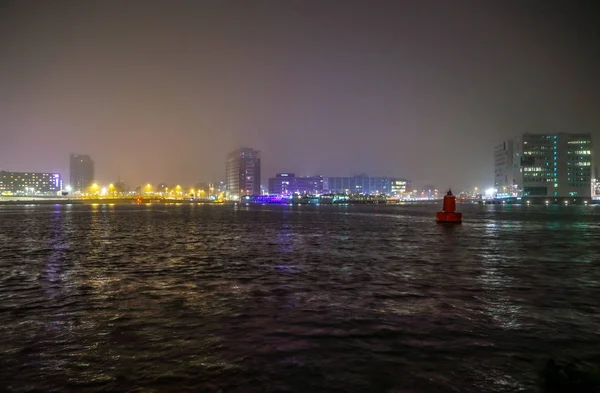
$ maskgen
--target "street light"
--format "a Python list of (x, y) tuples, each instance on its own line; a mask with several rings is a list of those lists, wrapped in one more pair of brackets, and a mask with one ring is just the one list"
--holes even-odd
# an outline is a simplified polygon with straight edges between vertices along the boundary
[(91, 192), (92, 190), (91, 194), (97, 194), (97, 193), (99, 189), (99, 185), (97, 183), (93, 183), (91, 187)]

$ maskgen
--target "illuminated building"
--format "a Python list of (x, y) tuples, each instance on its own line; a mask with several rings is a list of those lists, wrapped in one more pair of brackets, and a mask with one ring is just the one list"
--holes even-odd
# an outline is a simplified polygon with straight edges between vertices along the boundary
[(378, 194), (398, 196), (406, 194), (409, 190), (410, 185), (410, 181), (402, 178), (374, 177), (370, 177), (364, 174), (350, 177), (328, 177), (324, 178), (324, 192), (334, 193), (359, 194), (363, 194), (374, 195)]
[(85, 192), (85, 190), (93, 184), (95, 175), (94, 170), (94, 163), (89, 155), (71, 154), (70, 157), (70, 183), (71, 189), (75, 192)]
[(269, 178), (269, 193), (275, 195), (285, 195), (298, 194), (303, 195), (307, 194), (314, 195), (319, 195), (323, 193), (323, 176), (297, 176), (293, 173), (278, 173), (275, 178)]
[(401, 179), (389, 179), (390, 181), (390, 191), (389, 195), (395, 196), (399, 196), (407, 194), (409, 190), (409, 183), (407, 180)]
[(62, 190), (62, 183), (60, 174), (56, 173), (43, 173), (21, 172), (16, 172), (0, 171), (0, 194), (9, 195), (41, 195), (39, 194), (55, 195)]
[(226, 165), (226, 188), (229, 193), (230, 199), (239, 199), (243, 196), (248, 195), (260, 195), (261, 191), (260, 187), (261, 175), (261, 155), (260, 151), (248, 148), (242, 148), (229, 154)]
[(591, 135), (586, 133), (558, 133), (556, 134), (524, 134), (503, 143), (495, 148), (494, 156), (495, 162), (495, 181), (496, 195), (500, 197), (521, 196), (525, 198), (560, 198), (569, 198), (578, 199), (591, 197), (592, 189), (592, 144)]

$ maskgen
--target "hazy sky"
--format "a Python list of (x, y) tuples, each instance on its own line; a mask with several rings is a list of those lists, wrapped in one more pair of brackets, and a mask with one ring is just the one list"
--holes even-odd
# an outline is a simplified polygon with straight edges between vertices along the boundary
[(408, 177), (417, 185), (432, 183), (442, 188), (493, 184), (493, 146), (504, 138), (521, 132), (589, 131), (600, 141), (600, 34), (598, 12), (571, 0), (554, 4), (547, 1), (374, 1), (370, 0), (176, 1), (4, 1), (0, 2), (0, 169), (19, 171), (58, 171), (68, 178), (68, 155), (72, 152), (90, 154), (96, 162), (97, 181), (112, 182), (119, 176), (130, 185), (163, 182), (187, 184), (224, 178), (226, 153), (243, 145), (262, 150), (264, 185), (277, 171), (340, 176), (363, 172), (372, 175)]

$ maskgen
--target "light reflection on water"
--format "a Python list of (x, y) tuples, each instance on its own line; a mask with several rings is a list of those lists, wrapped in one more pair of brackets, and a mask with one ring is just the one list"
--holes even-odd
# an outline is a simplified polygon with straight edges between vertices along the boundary
[(6, 381), (9, 391), (49, 390), (66, 391), (278, 391), (381, 391), (466, 392), (531, 390), (546, 357), (572, 355), (580, 357), (598, 356), (600, 277), (598, 208), (574, 206), (462, 206), (465, 222), (457, 227), (434, 223), (435, 206), (200, 206), (150, 205), (36, 206), (0, 207), (0, 354), (0, 380)]

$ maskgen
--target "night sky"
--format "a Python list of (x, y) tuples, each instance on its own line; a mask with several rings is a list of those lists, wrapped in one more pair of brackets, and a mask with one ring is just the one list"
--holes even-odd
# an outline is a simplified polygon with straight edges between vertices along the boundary
[(263, 151), (263, 183), (277, 172), (292, 171), (299, 174), (398, 176), (412, 179), (417, 186), (431, 183), (440, 187), (490, 186), (493, 181), (493, 147), (504, 138), (523, 132), (591, 132), (600, 142), (600, 30), (597, 9), (575, 1), (385, 1), (315, 0), (293, 1), (5, 1), (0, 3), (0, 169), (19, 171), (58, 171), (68, 178), (68, 153), (90, 154), (95, 161), (98, 182), (122, 180), (133, 186), (145, 182), (193, 183), (224, 179), (226, 153), (243, 145)]

